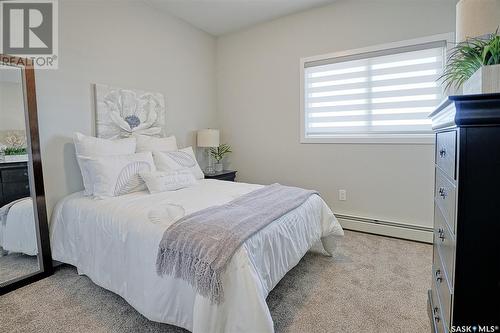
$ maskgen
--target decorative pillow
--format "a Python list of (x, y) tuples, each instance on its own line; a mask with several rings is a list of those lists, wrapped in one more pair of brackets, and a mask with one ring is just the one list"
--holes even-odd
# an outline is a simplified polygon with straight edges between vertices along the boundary
[(191, 171), (187, 169), (182, 169), (180, 170), (161, 171), (149, 172), (141, 172), (140, 175), (145, 182), (150, 193), (156, 193), (168, 191), (172, 191), (188, 187), (198, 183)]
[(154, 159), (158, 170), (163, 171), (186, 169), (190, 170), (196, 179), (203, 179), (204, 175), (201, 169), (196, 160), (192, 147), (189, 147), (171, 152), (164, 152), (154, 151)]
[(128, 155), (108, 156), (103, 156), (91, 158), (82, 158), (82, 162), (83, 167), (90, 176), (90, 183), (94, 197), (98, 198), (102, 198), (118, 196), (134, 192), (145, 190), (146, 186), (143, 180), (140, 176), (140, 172), (152, 172), (156, 170), (151, 152), (146, 152)]
[(155, 151), (159, 151), (163, 152), (168, 151), (177, 151), (178, 149), (176, 140), (175, 136), (173, 136), (162, 138), (154, 137), (143, 135), (136, 135), (137, 145), (136, 152), (143, 152), (148, 151), (150, 152)]
[(101, 156), (126, 155), (135, 153), (136, 147), (136, 138), (129, 138), (117, 140), (111, 140), (87, 136), (77, 132), (75, 133), (73, 138), (78, 162), (82, 175), (84, 187), (84, 195), (88, 196), (93, 194), (90, 184), (90, 176), (87, 174), (85, 169), (82, 165), (82, 158), (89, 158)]

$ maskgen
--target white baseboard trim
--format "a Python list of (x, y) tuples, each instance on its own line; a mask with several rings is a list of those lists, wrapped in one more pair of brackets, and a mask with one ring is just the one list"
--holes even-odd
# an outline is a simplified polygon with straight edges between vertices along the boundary
[(335, 214), (344, 229), (369, 233), (405, 239), (429, 243), (433, 243), (433, 229), (425, 227), (413, 225), (392, 222), (362, 218), (352, 216)]

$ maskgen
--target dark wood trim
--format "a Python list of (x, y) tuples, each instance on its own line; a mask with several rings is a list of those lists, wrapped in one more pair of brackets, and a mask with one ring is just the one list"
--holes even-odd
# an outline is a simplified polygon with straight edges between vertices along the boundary
[(31, 155), (29, 166), (31, 166), (30, 181), (30, 188), (32, 188), (32, 197), (36, 198), (35, 210), (37, 217), (38, 242), (39, 249), (41, 249), (41, 256), (39, 256), (41, 270), (48, 273), (52, 273), (52, 262), (49, 235), (47, 212), (46, 207), (43, 174), (40, 146), (38, 122), (38, 116), (36, 94), (35, 75), (33, 67), (24, 67), (26, 95), (25, 97), (27, 108), (25, 108), (25, 117), (27, 121), (26, 125), (29, 130), (28, 141), (30, 148), (29, 150)]
[(438, 114), (439, 113), (444, 109), (450, 104), (452, 103), (452, 100), (448, 97), (439, 104), (434, 111), (430, 113), (428, 117), (431, 118)]
[(44, 272), (41, 271), (33, 273), (14, 279), (10, 280), (3, 284), (0, 284), (0, 296), (35, 282), (45, 278), (51, 275), (53, 273)]
[(28, 164), (30, 189), (34, 204), (35, 220), (37, 235), (39, 268), (39, 272), (10, 281), (6, 284), (0, 285), (0, 295), (32, 282), (40, 279), (52, 274), (53, 270), (49, 238), (49, 231), (45, 199), (45, 195), (39, 135), (36, 94), (35, 75), (33, 65), (31, 60), (0, 54), (0, 63), (21, 68), (23, 76), (24, 95), (25, 105), (25, 117), (29, 159)]
[(455, 104), (453, 119), (455, 125), (463, 127), (474, 126), (496, 126), (500, 125), (500, 112), (498, 107), (500, 104), (500, 94), (481, 94), (476, 95), (470, 95), (450, 96), (439, 105), (434, 112), (429, 115), (431, 119), (440, 113), (451, 104)]

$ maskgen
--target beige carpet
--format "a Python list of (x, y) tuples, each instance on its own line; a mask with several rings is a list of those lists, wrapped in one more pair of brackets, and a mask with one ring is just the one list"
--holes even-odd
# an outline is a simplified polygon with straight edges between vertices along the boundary
[[(430, 326), (426, 311), (426, 292), (430, 285), (432, 249), (431, 245), (348, 231), (336, 256), (331, 258), (315, 254), (307, 254), (297, 266), (288, 273), (267, 298), (277, 332), (430, 332)], [(53, 276), (11, 293), (0, 297), (0, 332), (186, 332), (175, 327), (148, 321), (118, 296), (95, 285), (86, 277), (77, 275), (74, 268), (64, 265)]]
[(26, 275), (39, 271), (38, 256), (28, 256), (23, 254), (17, 253), (11, 253), (7, 255), (0, 256), (0, 285), (10, 280)]

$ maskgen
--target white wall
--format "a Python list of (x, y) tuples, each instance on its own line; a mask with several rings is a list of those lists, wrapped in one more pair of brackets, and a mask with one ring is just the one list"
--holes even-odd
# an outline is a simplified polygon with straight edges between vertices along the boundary
[[(300, 58), (454, 31), (455, 0), (403, 0), (340, 0), (329, 6), (303, 12), (218, 38), (217, 43), (217, 106), (224, 140), (233, 146), (232, 165), (237, 170), (239, 181), (262, 183), (278, 182), (318, 189), (336, 213), (432, 227), (433, 199), (433, 145), (299, 144), (299, 62)], [(338, 201), (338, 189), (347, 189), (347, 201)]]
[(167, 132), (177, 136), (180, 145), (192, 145), (195, 129), (216, 126), (215, 95), (215, 39), (182, 21), (147, 6), (141, 1), (64, 1), (59, 1), (59, 70), (40, 70), (36, 72), (41, 145), (48, 207), (50, 211), (57, 200), (67, 194), (82, 189), (81, 178), (74, 154), (72, 135), (76, 130), (88, 134), (94, 133), (91, 83), (100, 83), (165, 93), (167, 109)]

